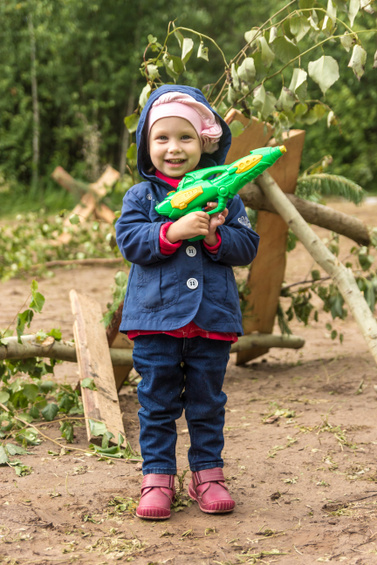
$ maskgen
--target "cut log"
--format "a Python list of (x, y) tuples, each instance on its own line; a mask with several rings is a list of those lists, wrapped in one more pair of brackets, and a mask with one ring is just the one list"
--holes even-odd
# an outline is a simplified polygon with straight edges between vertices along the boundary
[(93, 192), (100, 200), (106, 195), (108, 188), (112, 186), (119, 178), (120, 174), (108, 164), (106, 169), (97, 181), (93, 183), (87, 183), (74, 179), (62, 166), (57, 166), (51, 175), (54, 180), (68, 191), (73, 193), (82, 195), (86, 193)]
[(114, 169), (110, 166), (107, 166), (104, 172), (98, 180), (94, 183), (86, 184), (76, 180), (61, 167), (57, 167), (51, 175), (54, 179), (67, 189), (71, 191), (85, 192), (80, 201), (71, 212), (70, 216), (66, 218), (63, 223), (64, 227), (69, 228), (69, 231), (64, 232), (55, 240), (51, 242), (54, 245), (68, 244), (72, 237), (70, 231), (75, 229), (69, 219), (71, 215), (76, 215), (81, 223), (87, 220), (93, 214), (111, 224), (115, 218), (115, 214), (107, 207), (98, 203), (106, 194), (107, 190), (119, 177), (119, 172)]
[(75, 320), (73, 327), (79, 368), (80, 382), (84, 379), (92, 378), (96, 386), (96, 391), (82, 386), (82, 394), (88, 440), (94, 440), (91, 429), (91, 421), (103, 422), (106, 426), (107, 430), (114, 435), (113, 442), (118, 443), (119, 433), (123, 438), (123, 445), (126, 445), (126, 438), (117, 393), (114, 374), (104, 326), (102, 322), (102, 313), (99, 303), (93, 299), (85, 295), (78, 294), (75, 290), (71, 290), (70, 295), (71, 305)]
[[(292, 194), (286, 194), (287, 198), (296, 208), (300, 214), (307, 222), (329, 230), (346, 237), (361, 245), (367, 246), (371, 244), (371, 233), (373, 229), (369, 227), (356, 217), (335, 210), (330, 207), (302, 199)], [(277, 214), (271, 202), (264, 196), (263, 192), (257, 184), (250, 183), (244, 186), (239, 193), (245, 205), (255, 210), (262, 210), (271, 212)]]
[(259, 183), (266, 195), (280, 215), (302, 243), (314, 259), (332, 278), (349, 308), (362, 333), (375, 361), (377, 362), (377, 323), (356, 282), (351, 270), (345, 267), (336, 256), (332, 254), (313, 230), (308, 225), (282, 191), (269, 173), (265, 172), (260, 178)]
[[(68, 342), (64, 341), (58, 342), (49, 336), (45, 341), (39, 342), (34, 334), (21, 336), (21, 344), (16, 336), (7, 337), (2, 339), (3, 345), (0, 345), (0, 360), (10, 359), (45, 358), (50, 358), (70, 362), (77, 362), (77, 353), (74, 342)], [(241, 336), (238, 341), (231, 346), (231, 352), (233, 353), (259, 346), (265, 346), (269, 348), (292, 348), (297, 349), (304, 346), (305, 340), (299, 336), (291, 335), (255, 334)], [(113, 368), (121, 367), (125, 371), (129, 371), (132, 366), (132, 343), (129, 339), (127, 342), (117, 343), (113, 347), (109, 349), (111, 361)], [(118, 334), (113, 342), (117, 340), (117, 336), (122, 334)]]

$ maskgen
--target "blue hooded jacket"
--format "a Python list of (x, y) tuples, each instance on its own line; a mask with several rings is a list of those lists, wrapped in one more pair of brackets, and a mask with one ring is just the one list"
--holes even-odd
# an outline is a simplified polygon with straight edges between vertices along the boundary
[(160, 250), (159, 240), (161, 224), (171, 220), (160, 215), (154, 210), (157, 203), (161, 202), (172, 189), (171, 185), (156, 177), (147, 149), (146, 121), (150, 107), (157, 98), (167, 92), (176, 91), (188, 94), (209, 108), (217, 116), (223, 130), (217, 151), (211, 155), (203, 153), (198, 168), (220, 165), (224, 163), (231, 141), (231, 135), (228, 125), (213, 110), (200, 90), (182, 85), (164, 85), (153, 92), (142, 112), (136, 134), (138, 154), (138, 170), (144, 180), (128, 190), (123, 200), (122, 213), (116, 224), (117, 243), (125, 259), (132, 263), (130, 271), (120, 330), (124, 332), (132, 330), (155, 331), (172, 331), (182, 327), (193, 321), (202, 329), (212, 332), (228, 332), (243, 333), (238, 291), (232, 266), (250, 265), (256, 254), (260, 237), (252, 230), (241, 198), (237, 195), (227, 203), (228, 215), (224, 224), (218, 228), (221, 238), (221, 244), (216, 254), (211, 254), (200, 241), (186, 241), (171, 255), (163, 255)]

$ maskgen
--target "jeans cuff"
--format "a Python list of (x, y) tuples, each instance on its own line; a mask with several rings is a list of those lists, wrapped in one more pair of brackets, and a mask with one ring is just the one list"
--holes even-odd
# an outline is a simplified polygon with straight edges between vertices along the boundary
[(190, 468), (191, 472), (195, 472), (216, 468), (223, 468), (224, 466), (224, 462), (220, 460), (220, 461), (211, 462), (200, 464), (196, 464), (191, 467)]

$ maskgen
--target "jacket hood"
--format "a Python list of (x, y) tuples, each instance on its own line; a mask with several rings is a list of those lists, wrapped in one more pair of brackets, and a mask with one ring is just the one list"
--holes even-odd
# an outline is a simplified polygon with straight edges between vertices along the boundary
[(192, 87), (181, 85), (163, 85), (151, 93), (150, 97), (142, 111), (136, 132), (137, 156), (137, 166), (140, 175), (147, 180), (151, 180), (155, 178), (154, 172), (150, 172), (153, 166), (148, 153), (146, 125), (148, 113), (153, 103), (163, 94), (174, 91), (190, 95), (196, 100), (209, 108), (218, 119), (223, 130), (223, 133), (219, 141), (219, 147), (213, 154), (202, 153), (198, 168), (210, 167), (224, 164), (226, 156), (229, 150), (231, 143), (231, 133), (229, 128), (225, 121), (213, 110), (200, 90)]

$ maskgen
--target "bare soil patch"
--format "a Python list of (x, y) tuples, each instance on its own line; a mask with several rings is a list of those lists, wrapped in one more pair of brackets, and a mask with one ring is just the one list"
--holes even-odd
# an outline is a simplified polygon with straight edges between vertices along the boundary
[[(271, 349), (268, 354), (245, 366), (236, 366), (233, 354), (224, 386), (228, 397), (225, 436), (225, 473), (237, 506), (232, 515), (212, 516), (201, 513), (196, 504), (186, 506), (164, 523), (137, 520), (133, 513), (141, 482), (140, 464), (122, 461), (106, 462), (86, 455), (87, 442), (84, 427), (76, 427), (75, 448), (83, 449), (62, 454), (56, 444), (46, 440), (22, 460), (34, 470), (29, 476), (17, 477), (12, 469), (1, 466), (0, 562), (14, 564), (98, 564), (135, 562), (142, 565), (155, 564), (234, 565), (241, 563), (309, 564), (327, 562), (367, 565), (377, 563), (377, 504), (376, 365), (353, 318), (334, 324), (345, 335), (343, 344), (331, 339), (325, 323), (332, 322), (328, 314), (320, 313), (320, 322), (304, 327), (296, 322), (291, 329), (307, 341), (301, 350)], [(56, 271), (54, 278), (38, 280), (39, 289), (46, 298), (43, 314), (35, 318), (33, 330), (61, 327), (64, 339), (72, 339), (72, 317), (68, 294), (72, 288), (95, 297), (104, 309), (111, 298), (116, 268), (95, 267)], [(17, 313), (28, 301), (31, 279), (3, 282), (0, 327), (11, 325)], [(138, 452), (138, 403), (134, 388), (122, 387), (120, 399), (127, 439)], [(296, 250), (288, 255), (287, 282), (301, 281), (314, 266), (305, 249), (298, 243)], [(376, 225), (377, 203), (371, 200), (360, 207), (344, 202), (331, 203), (336, 208), (359, 217), (369, 225)], [(186, 454), (189, 440), (185, 420), (179, 422), (178, 458), (180, 475), (187, 489), (189, 477)], [(73, 383), (77, 380), (77, 365), (65, 363), (57, 368), (56, 379)], [(42, 426), (43, 433), (53, 439), (59, 439), (59, 426), (53, 422)], [(339, 258), (344, 259), (352, 243), (343, 238)], [(328, 231), (315, 229), (323, 237), (329, 237)], [(187, 500), (184, 490), (180, 501)]]

